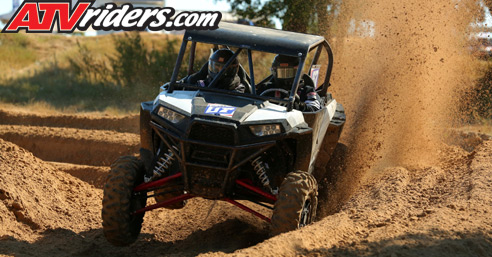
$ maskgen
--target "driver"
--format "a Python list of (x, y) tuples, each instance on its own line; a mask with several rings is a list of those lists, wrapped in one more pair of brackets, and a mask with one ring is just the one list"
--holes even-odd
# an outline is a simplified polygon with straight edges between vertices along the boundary
[[(277, 55), (274, 59), (271, 67), (272, 79), (265, 83), (258, 86), (258, 93), (260, 94), (264, 91), (271, 88), (278, 88), (290, 91), (292, 87), (297, 71), (299, 63), (299, 59), (297, 57), (281, 55)], [(307, 112), (313, 112), (321, 109), (321, 99), (315, 90), (313, 86), (306, 84), (304, 79), (307, 74), (304, 74), (300, 80), (297, 94), (301, 102), (296, 104), (296, 109)], [(280, 97), (278, 94), (276, 97)]]
[[(192, 84), (197, 84), (202, 87), (209, 87), (211, 83), (225, 65), (230, 58), (234, 55), (234, 52), (228, 49), (219, 49), (212, 54), (208, 60), (208, 64), (203, 67), (201, 71), (186, 78), (186, 82)], [(236, 58), (227, 69), (220, 79), (215, 85), (214, 88), (237, 91), (238, 92), (244, 93), (246, 87), (242, 84), (239, 76), (238, 75), (239, 63)], [(205, 73), (205, 69), (209, 69), (207, 73)]]

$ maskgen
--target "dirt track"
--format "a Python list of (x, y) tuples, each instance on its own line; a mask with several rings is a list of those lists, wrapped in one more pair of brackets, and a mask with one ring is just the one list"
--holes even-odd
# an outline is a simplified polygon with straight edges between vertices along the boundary
[(0, 124), (22, 125), (27, 126), (65, 127), (96, 130), (111, 130), (119, 132), (123, 132), (138, 133), (139, 123), (139, 116), (135, 115), (120, 117), (109, 117), (90, 115), (52, 115), (39, 113), (28, 112), (17, 109), (18, 110), (0, 110)]
[[(443, 146), (439, 165), (413, 168), (390, 167), (365, 182), (362, 188), (343, 207), (339, 212), (303, 229), (268, 239), (268, 224), (224, 202), (218, 202), (206, 217), (214, 202), (198, 199), (193, 200), (182, 210), (157, 210), (146, 215), (141, 236), (135, 244), (126, 248), (117, 248), (108, 244), (102, 235), (100, 213), (102, 191), (100, 187), (107, 170), (102, 161), (94, 166), (72, 164), (80, 160), (79, 155), (65, 155), (61, 162), (48, 162), (34, 156), (30, 152), (7, 141), (0, 140), (0, 203), (0, 254), (47, 256), (59, 255), (96, 256), (115, 254), (124, 256), (137, 254), (149, 256), (166, 255), (192, 256), (200, 254), (213, 255), (231, 253), (241, 256), (320, 255), (355, 256), (365, 255), (404, 256), (432, 255), (437, 256), (461, 255), (466, 256), (490, 256), (492, 248), (492, 143), (485, 134), (482, 140), (469, 152), (458, 146)], [(134, 154), (138, 135), (105, 130), (76, 129), (68, 127), (36, 127), (16, 125), (1, 125), (0, 138), (22, 142), (34, 141), (40, 138), (52, 139), (56, 142), (67, 141), (67, 145), (83, 150), (99, 141), (105, 150), (117, 154)], [(35, 144), (25, 144), (26, 148), (45, 156), (60, 156), (59, 150), (45, 146), (41, 152)]]
[(138, 149), (138, 120), (136, 116), (119, 118), (84, 115), (49, 115), (0, 109), (0, 255), (31, 256), (159, 256), (164, 255), (187, 256), (203, 255), (272, 256), (492, 256), (492, 140), (485, 134), (443, 131), (455, 125), (453, 121), (459, 120), (460, 91), (473, 84), (474, 63), (464, 51), (460, 36), (471, 22), (466, 4), (474, 5), (473, 1), (440, 1), (344, 0), (337, 27), (347, 28), (369, 20), (376, 22), (376, 33), (372, 38), (338, 35), (335, 44), (335, 62), (332, 91), (337, 100), (344, 104), (348, 119), (342, 139), (351, 149), (346, 171), (331, 184), (322, 183), (319, 221), (305, 228), (268, 239), (268, 224), (226, 203), (194, 199), (182, 210), (157, 210), (146, 214), (141, 235), (132, 247), (116, 248), (107, 243), (102, 234), (100, 215), (102, 192), (101, 187), (109, 163), (120, 155), (135, 154)]

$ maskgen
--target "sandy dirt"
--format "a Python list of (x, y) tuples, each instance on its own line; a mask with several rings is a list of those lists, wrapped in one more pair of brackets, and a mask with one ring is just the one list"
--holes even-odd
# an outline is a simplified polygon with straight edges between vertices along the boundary
[(485, 256), (491, 256), (492, 250), (492, 141), (487, 141), (471, 153), (456, 147), (448, 147), (440, 153), (442, 162), (439, 166), (408, 169), (401, 167), (386, 168), (383, 172), (369, 179), (339, 212), (303, 229), (275, 237), (253, 247), (237, 251), (236, 256), (253, 256), (259, 253), (263, 256), (299, 255), (314, 256)]
[[(80, 129), (76, 123), (53, 124), (41, 123), (45, 126), (20, 125), (17, 119), (13, 118), (0, 125), (0, 169), (7, 172), (0, 173), (0, 220), (1, 224), (0, 237), (0, 254), (11, 255), (51, 256), (64, 255), (97, 256), (114, 254), (123, 255), (133, 255), (136, 251), (153, 256), (164, 253), (191, 256), (210, 251), (230, 252), (256, 244), (268, 238), (268, 224), (224, 202), (214, 202), (201, 199), (192, 199), (184, 209), (172, 211), (166, 210), (157, 210), (146, 215), (144, 227), (139, 241), (130, 248), (117, 248), (110, 245), (102, 234), (100, 213), (102, 198), (102, 187), (111, 162), (119, 156), (136, 154), (139, 146), (139, 134), (117, 132), (118, 128), (113, 130), (93, 129)], [(31, 117), (33, 123), (40, 124), (40, 120), (56, 120), (60, 115), (45, 115), (23, 113), (22, 117)], [(101, 118), (84, 115), (88, 119), (94, 118), (109, 124), (114, 117)], [(270, 214), (266, 210), (256, 209), (266, 215)], [(197, 241), (202, 243), (199, 248), (195, 245)], [(69, 119), (78, 119), (77, 115)]]
[(102, 198), (102, 190), (95, 187), (55, 168), (57, 166), (43, 161), (24, 149), (4, 140), (0, 139), (0, 168), (2, 172), (0, 178), (0, 254), (10, 255), (51, 256), (56, 255), (105, 256), (111, 254), (124, 255), (132, 255), (136, 252), (153, 256), (162, 254), (191, 255), (212, 251), (232, 252), (237, 249), (248, 247), (266, 239), (268, 231), (266, 223), (224, 202), (215, 203), (200, 199), (192, 199), (184, 209), (174, 211), (158, 210), (146, 215), (140, 240), (131, 247), (117, 248), (110, 245), (102, 234), (100, 214)]
[(111, 130), (119, 132), (139, 133), (139, 115), (134, 115), (118, 117), (110, 117), (101, 115), (87, 114), (69, 115), (38, 112), (28, 111), (24, 109), (6, 105), (0, 109), (0, 124), (20, 125), (37, 126), (60, 127), (67, 127), (83, 129), (100, 130)]
[[(148, 213), (145, 217), (142, 234), (137, 242), (130, 247), (117, 248), (110, 245), (102, 234), (100, 215), (102, 191), (100, 187), (108, 167), (49, 162), (41, 160), (28, 151), (10, 142), (0, 139), (0, 220), (1, 224), (0, 241), (0, 254), (20, 256), (97, 256), (114, 254), (123, 256), (138, 255), (155, 256), (164, 255), (193, 256), (201, 254), (208, 256), (231, 254), (239, 256), (291, 256), (295, 255), (316, 256), (359, 256), (363, 255), (394, 256), (457, 256), (490, 256), (492, 248), (492, 142), (488, 135), (474, 134), (482, 139), (470, 152), (458, 146), (443, 145), (439, 157), (439, 165), (416, 167), (389, 167), (365, 180), (362, 186), (337, 213), (323, 218), (308, 227), (268, 239), (268, 224), (226, 203), (195, 199), (191, 200), (185, 208), (180, 210), (158, 210)], [(269, 211), (257, 209), (268, 216)]]
[(29, 150), (39, 157), (46, 161), (67, 162), (76, 164), (95, 165), (109, 165), (120, 156), (129, 153), (137, 153), (139, 148), (139, 135), (130, 133), (124, 133), (105, 130), (93, 130), (70, 128), (48, 127), (13, 125), (0, 125), (0, 137), (1, 137)]
[[(0, 109), (0, 255), (17, 256), (174, 256), (219, 255), (260, 256), (492, 256), (492, 141), (489, 135), (461, 129), (460, 109), (464, 104), (460, 94), (473, 84), (475, 64), (464, 47), (463, 37), (475, 11), (474, 1), (442, 1), (344, 0), (336, 26), (342, 28), (333, 41), (335, 60), (332, 90), (336, 100), (344, 104), (348, 119), (341, 140), (348, 145), (348, 160), (343, 169), (320, 183), (320, 209), (317, 223), (270, 239), (267, 223), (226, 203), (193, 198), (182, 210), (155, 210), (145, 215), (142, 233), (136, 243), (129, 247), (118, 248), (110, 245), (103, 236), (100, 216), (102, 192), (101, 188), (110, 163), (119, 156), (137, 154), (139, 143), (137, 116), (111, 117), (84, 115), (59, 115)], [(375, 35), (367, 37), (360, 28), (367, 21), (374, 21)], [(266, 215), (271, 214), (265, 209), (256, 209)]]

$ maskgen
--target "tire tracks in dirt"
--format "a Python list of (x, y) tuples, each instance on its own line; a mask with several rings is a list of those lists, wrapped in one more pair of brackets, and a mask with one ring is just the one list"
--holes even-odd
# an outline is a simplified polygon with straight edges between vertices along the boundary
[[(389, 167), (379, 174), (367, 180), (340, 211), (310, 226), (272, 238), (252, 247), (234, 252), (232, 256), (253, 256), (259, 253), (263, 256), (292, 256), (296, 255), (309, 256), (489, 256), (492, 251), (492, 194), (492, 141), (486, 140), (470, 152), (454, 146), (442, 146), (439, 165), (419, 167)], [(216, 253), (203, 256), (217, 256)]]
[[(67, 174), (72, 174), (97, 187), (101, 186), (108, 167), (42, 161), (29, 152), (13, 144), (0, 139), (0, 167), (3, 171), (0, 178), (0, 220), (2, 227), (0, 235), (0, 254), (50, 256), (70, 255), (74, 256), (135, 255), (155, 256), (166, 255), (193, 256), (200, 255), (211, 256), (231, 254), (238, 256), (291, 256), (301, 254), (307, 256), (329, 255), (344, 256), (396, 255), (413, 256), (429, 255), (442, 256), (457, 254), (468, 256), (485, 256), (492, 251), (492, 221), (490, 215), (492, 211), (492, 141), (487, 136), (466, 134), (462, 142), (454, 141), (455, 146), (441, 146), (439, 165), (419, 167), (389, 167), (379, 174), (367, 180), (357, 193), (336, 213), (304, 228), (268, 239), (268, 224), (223, 202), (217, 202), (207, 218), (208, 213), (213, 204), (208, 200), (192, 199), (185, 208), (178, 210), (157, 210), (147, 213), (144, 219), (142, 233), (136, 243), (129, 247), (117, 248), (110, 245), (102, 234), (100, 215), (102, 191)], [(77, 129), (11, 125), (0, 125), (0, 135), (25, 135), (24, 141), (40, 136), (49, 139), (61, 138), (79, 145), (89, 142), (107, 142), (104, 138), (127, 134), (119, 132)], [(127, 146), (138, 140), (138, 135), (131, 134), (111, 142)], [(469, 144), (470, 137), (483, 139), (477, 143)]]
[[(211, 251), (230, 252), (257, 244), (268, 237), (268, 224), (247, 213), (244, 213), (236, 207), (224, 202), (214, 203), (203, 199), (192, 199), (182, 210), (156, 210), (146, 214), (141, 235), (136, 243), (126, 248), (117, 248), (110, 245), (103, 236), (100, 219), (102, 187), (111, 162), (119, 156), (136, 154), (139, 147), (139, 138), (137, 134), (104, 129), (92, 129), (87, 125), (82, 128), (73, 128), (71, 123), (61, 124), (51, 124), (61, 116), (37, 115), (24, 114), (20, 116), (39, 117), (31, 123), (39, 126), (24, 124), (23, 118), (4, 120), (0, 126), (0, 145), (12, 150), (12, 155), (4, 156), (0, 155), (0, 160), (7, 159), (4, 169), (9, 169), (9, 173), (2, 173), (0, 177), (0, 188), (6, 189), (2, 195), (15, 196), (14, 205), (10, 202), (0, 203), (0, 220), (3, 232), (0, 233), (0, 254), (14, 255), (24, 253), (42, 256), (65, 255), (97, 256), (115, 254), (122, 256), (132, 255), (136, 252), (153, 256), (164, 254), (169, 255), (192, 256)], [(84, 181), (92, 185), (92, 189), (76, 187), (72, 189), (62, 188), (60, 194), (48, 190), (49, 197), (42, 198), (42, 193), (52, 185), (57, 185), (56, 177), (69, 184), (78, 185)], [(11, 206), (22, 206), (19, 212), (26, 217), (26, 221), (34, 216), (51, 217), (50, 219), (33, 219), (32, 226), (17, 219)], [(31, 205), (31, 200), (23, 200), (33, 196), (43, 203), (38, 206)], [(90, 223), (77, 215), (80, 215), (90, 217)], [(82, 204), (70, 206), (67, 200)], [(87, 194), (98, 197), (84, 199)], [(50, 220), (60, 217), (58, 222)], [(258, 211), (263, 212), (254, 206), (250, 206)], [(16, 174), (23, 174), (19, 178)]]
[(14, 143), (30, 151), (37, 157), (50, 162), (59, 169), (83, 180), (97, 187), (102, 187), (109, 165), (121, 155), (137, 155), (140, 142), (138, 132), (139, 128), (138, 115), (133, 115), (118, 117), (83, 114), (78, 115), (36, 113), (17, 110), (1, 109), (0, 114), (0, 138)]
[(73, 128), (96, 130), (109, 130), (118, 132), (139, 133), (139, 115), (131, 115), (119, 117), (103, 116), (98, 116), (86, 114), (69, 115), (67, 114), (49, 115), (40, 113), (36, 113), (8, 110), (0, 110), (0, 124), (7, 125), (42, 126), (46, 127)]
[(137, 153), (139, 148), (139, 136), (134, 134), (100, 130), (91, 130), (68, 128), (45, 127), (14, 125), (0, 125), (0, 137), (4, 139), (12, 142), (30, 151), (36, 156), (46, 161), (50, 161), (63, 162), (76, 164), (106, 166), (110, 164), (119, 156)]

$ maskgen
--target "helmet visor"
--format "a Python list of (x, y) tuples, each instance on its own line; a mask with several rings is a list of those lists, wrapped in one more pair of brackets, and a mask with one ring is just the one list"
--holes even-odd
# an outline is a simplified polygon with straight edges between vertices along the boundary
[(209, 70), (214, 73), (218, 73), (224, 66), (224, 63), (221, 63), (210, 60), (209, 63)]
[[(211, 72), (216, 74), (217, 73), (225, 66), (225, 63), (215, 62), (217, 61), (210, 60), (209, 63), (209, 69)], [(228, 67), (228, 71), (233, 69), (239, 65), (233, 63)]]
[(297, 70), (297, 67), (277, 67), (276, 70), (276, 74), (277, 78), (282, 79), (294, 78)]

